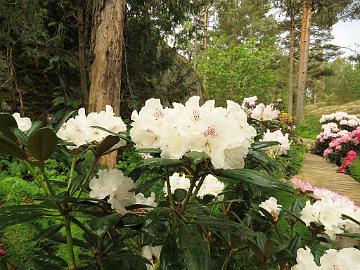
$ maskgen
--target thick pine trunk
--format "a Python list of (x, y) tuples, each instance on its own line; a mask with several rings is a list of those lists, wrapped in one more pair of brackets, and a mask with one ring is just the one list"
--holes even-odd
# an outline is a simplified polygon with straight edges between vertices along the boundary
[(289, 75), (288, 96), (288, 114), (293, 115), (294, 95), (294, 46), (295, 26), (295, 17), (294, 10), (292, 7), (290, 18), (290, 24), (289, 45)]
[[(88, 103), (88, 112), (105, 110), (105, 105), (110, 104), (114, 109), (114, 111), (118, 116), (120, 112), (120, 96), (121, 82), (123, 38), (124, 21), (125, 13), (125, 0), (95, 0), (94, 5), (94, 13), (92, 33), (92, 46), (93, 60), (91, 64), (90, 79), (90, 85)], [(116, 152), (103, 158), (102, 163), (112, 169), (116, 164)]]
[(78, 53), (80, 78), (80, 85), (85, 103), (88, 101), (88, 82), (86, 60), (86, 56), (85, 52), (86, 48), (86, 41), (84, 15), (84, 9), (83, 11), (84, 4), (82, 0), (78, 0), (78, 12), (77, 16), (78, 32), (78, 41), (79, 49)]
[(303, 5), (302, 11), (301, 34), (300, 46), (299, 63), (298, 83), (297, 98), (297, 104), (296, 117), (298, 124), (304, 120), (304, 101), (305, 97), (306, 81), (308, 62), (309, 50), (310, 32), (312, 12), (311, 9), (311, 0), (304, 0)]

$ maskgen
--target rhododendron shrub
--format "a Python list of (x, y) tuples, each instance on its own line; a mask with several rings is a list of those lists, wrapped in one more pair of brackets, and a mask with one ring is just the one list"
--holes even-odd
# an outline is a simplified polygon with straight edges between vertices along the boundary
[[(24, 269), (117, 269), (134, 270), (157, 269), (276, 269), (285, 264), (291, 266), (296, 264), (295, 258), (299, 248), (326, 241), (336, 238), (338, 232), (356, 233), (356, 217), (341, 204), (333, 217), (324, 204), (325, 220), (319, 218), (316, 222), (323, 222), (331, 238), (318, 240), (318, 231), (314, 232), (311, 226), (307, 226), (306, 211), (311, 212), (295, 201), (293, 206), (286, 205), (271, 192), (294, 196), (298, 193), (292, 187), (272, 176), (283, 169), (279, 164), (278, 160), (289, 153), (292, 142), (281, 130), (270, 129), (259, 132), (252, 126), (247, 114), (239, 104), (228, 100), (226, 108), (216, 106), (213, 100), (201, 103), (199, 97), (193, 97), (184, 103), (175, 103), (165, 108), (158, 99), (150, 99), (137, 111), (133, 112), (129, 126), (107, 106), (100, 112), (86, 112), (81, 108), (74, 117), (61, 121), (56, 127), (44, 127), (37, 121), (32, 122), (7, 114), (0, 114), (0, 154), (14, 157), (25, 165), (31, 175), (28, 180), (37, 184), (44, 194), (18, 205), (4, 204), (0, 209), (0, 230), (5, 230), (9, 226), (43, 219), (41, 231), (36, 238), (38, 248), (24, 264)], [(117, 150), (122, 163), (133, 162), (129, 168), (119, 163), (118, 168), (105, 168), (99, 162), (103, 156)], [(49, 174), (45, 165), (48, 160), (55, 160), (63, 165), (64, 177), (55, 181)], [(277, 113), (275, 107), (258, 109), (260, 119), (273, 118)], [(300, 236), (293, 226), (301, 226), (312, 238)], [(354, 218), (349, 221), (337, 216), (344, 213)], [(275, 158), (269, 157), (268, 151), (275, 151), (280, 155)], [(312, 201), (306, 207), (317, 207)], [(126, 158), (130, 156), (137, 156), (131, 161)], [(12, 254), (4, 254), (0, 259), (5, 258)], [(329, 226), (337, 221), (336, 228)], [(253, 100), (246, 103), (252, 107)], [(302, 212), (305, 221), (301, 220)]]

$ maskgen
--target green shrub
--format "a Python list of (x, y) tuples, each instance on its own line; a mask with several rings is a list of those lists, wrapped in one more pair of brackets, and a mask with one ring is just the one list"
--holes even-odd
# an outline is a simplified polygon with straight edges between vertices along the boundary
[(360, 182), (360, 158), (357, 158), (351, 165), (349, 169), (350, 169), (350, 174), (355, 180)]

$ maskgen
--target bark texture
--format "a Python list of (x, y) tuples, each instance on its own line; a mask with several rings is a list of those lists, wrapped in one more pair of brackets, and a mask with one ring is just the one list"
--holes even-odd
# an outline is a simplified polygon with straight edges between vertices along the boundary
[(294, 95), (294, 46), (295, 26), (295, 15), (294, 10), (295, 9), (291, 8), (290, 19), (290, 24), (289, 45), (289, 75), (288, 96), (288, 114), (293, 115)]
[(304, 119), (304, 103), (306, 86), (306, 82), (308, 63), (309, 52), (310, 32), (312, 12), (311, 7), (311, 0), (304, 0), (303, 3), (302, 13), (301, 28), (300, 50), (299, 57), (299, 67), (298, 80), (297, 99), (296, 118), (298, 123), (301, 123)]
[[(88, 112), (105, 110), (105, 105), (109, 104), (114, 108), (114, 112), (118, 115), (120, 114), (120, 101), (121, 79), (122, 64), (124, 20), (125, 14), (125, 0), (96, 0), (94, 3), (94, 10), (92, 34), (92, 53), (93, 60), (91, 64), (90, 79), (90, 85), (88, 101)], [(116, 153), (102, 158), (102, 163), (112, 169), (116, 164)]]

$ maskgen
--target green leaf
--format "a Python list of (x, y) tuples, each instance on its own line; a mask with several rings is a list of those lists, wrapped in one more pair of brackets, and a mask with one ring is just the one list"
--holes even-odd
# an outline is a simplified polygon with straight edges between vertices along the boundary
[(184, 156), (185, 158), (189, 160), (195, 165), (197, 165), (205, 160), (209, 159), (209, 157), (205, 152), (201, 152), (191, 151), (193, 152), (186, 153)]
[(47, 128), (42, 128), (37, 130), (29, 137), (28, 142), (28, 149), (32, 156), (38, 160), (43, 161), (49, 158), (51, 155), (55, 150), (57, 146), (57, 137), (56, 135), (51, 129)]
[(102, 217), (97, 217), (87, 222), (88, 225), (94, 233), (96, 235), (101, 238), (108, 230), (114, 226), (121, 220), (122, 216), (121, 214), (117, 213), (108, 216)]
[(179, 240), (180, 248), (184, 256), (185, 264), (188, 270), (206, 270), (210, 269), (210, 258), (208, 242), (204, 239), (194, 227), (182, 225), (179, 230)]
[(76, 110), (72, 110), (74, 111), (71, 111), (65, 114), (65, 115), (61, 120), (56, 126), (54, 130), (57, 133), (64, 123), (75, 114)]
[(114, 146), (120, 141), (120, 138), (116, 136), (108, 135), (101, 143), (96, 146), (95, 151), (96, 155), (99, 157), (103, 155), (103, 154), (109, 150)]
[(247, 169), (225, 170), (221, 169), (219, 170), (215, 170), (215, 175), (239, 181), (240, 182), (244, 182), (255, 185), (268, 188), (274, 188), (279, 187), (279, 183), (278, 183), (277, 179), (269, 175), (257, 171), (255, 170)]
[(0, 229), (4, 228), (8, 226), (17, 224), (24, 223), (35, 220), (41, 217), (48, 216), (57, 216), (57, 213), (47, 209), (41, 206), (35, 205), (15, 205), (11, 206), (7, 206), (0, 208)]
[(360, 239), (360, 234), (356, 233), (340, 233), (342, 234), (337, 234), (338, 236), (342, 236), (352, 238)]
[(147, 159), (143, 160), (141, 165), (139, 166), (142, 167), (157, 167), (174, 166), (178, 166), (183, 164), (183, 161), (176, 159), (155, 158), (150, 158), (152, 159)]
[(295, 236), (294, 236), (289, 244), (288, 249), (292, 254), (296, 254), (297, 251), (301, 245), (301, 236), (299, 234), (295, 234)]
[(103, 264), (104, 268), (102, 269), (111, 269), (132, 270), (147, 270), (146, 263), (148, 263), (147, 259), (142, 256), (136, 255), (129, 253), (121, 253), (119, 254), (110, 254), (104, 259)]
[(58, 270), (62, 270), (67, 268), (67, 263), (61, 258), (56, 256), (50, 255), (52, 256), (48, 256), (42, 255), (44, 256), (39, 256), (32, 259), (26, 263), (26, 267), (23, 269), (34, 270), (46, 270), (51, 269)]
[(275, 141), (266, 141), (262, 142), (258, 141), (260, 142), (256, 142), (251, 145), (251, 149), (257, 150), (273, 146), (281, 144), (279, 142)]
[(17, 128), (18, 126), (16, 121), (14, 117), (11, 115), (7, 113), (0, 113), (0, 133), (2, 133), (4, 137), (14, 142), (16, 142), (17, 138), (13, 133), (11, 130), (11, 128)]
[(28, 137), (30, 136), (43, 125), (42, 121), (37, 120), (37, 121), (32, 122), (32, 124), (31, 128), (27, 131), (25, 132)]
[(342, 217), (342, 218), (347, 219), (352, 221), (358, 225), (360, 225), (360, 221), (357, 220), (347, 215), (343, 214)]
[(147, 178), (142, 178), (138, 179), (135, 183), (135, 187), (132, 191), (136, 192), (134, 193), (139, 193), (139, 192), (143, 193), (145, 192), (153, 186), (156, 182), (161, 180), (162, 179), (158, 176), (156, 176), (154, 177), (149, 179)]
[(185, 199), (187, 192), (186, 190), (182, 189), (177, 189), (174, 191), (174, 195), (173, 193), (175, 201), (180, 203), (181, 202)]
[(37, 241), (43, 239), (50, 238), (56, 234), (57, 232), (61, 230), (64, 225), (62, 224), (58, 224), (51, 226), (44, 230), (33, 238), (35, 239), (33, 240)]
[(135, 150), (139, 153), (157, 154), (161, 154), (161, 150), (158, 148), (144, 148), (140, 149)]
[(19, 159), (27, 159), (27, 155), (25, 151), (24, 151), (17, 145), (12, 141), (10, 139), (6, 138), (0, 133), (0, 154), (2, 154), (12, 156)]
[(163, 270), (172, 270), (176, 268), (177, 250), (176, 238), (172, 232), (170, 232), (166, 237), (161, 251), (160, 258), (160, 268)]

